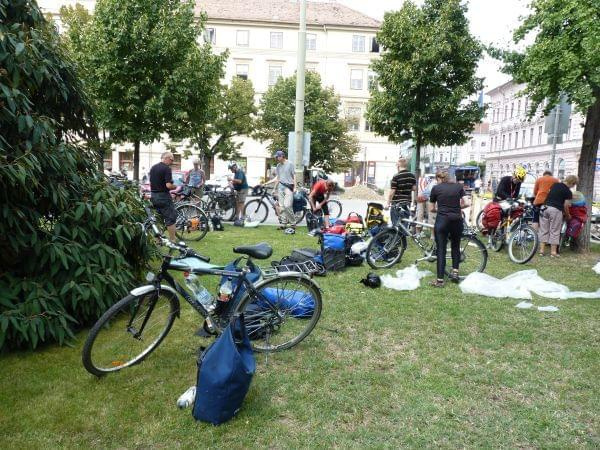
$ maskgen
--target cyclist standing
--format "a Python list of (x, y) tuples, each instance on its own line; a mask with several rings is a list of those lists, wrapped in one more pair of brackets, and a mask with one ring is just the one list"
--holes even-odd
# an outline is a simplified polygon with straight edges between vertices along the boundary
[(161, 161), (153, 166), (150, 170), (149, 174), (151, 194), (151, 201), (154, 207), (159, 213), (163, 217), (171, 242), (176, 242), (175, 226), (177, 214), (169, 191), (176, 188), (173, 182), (172, 173), (170, 166), (173, 162), (174, 158), (172, 152), (164, 152), (161, 156)]
[(521, 184), (524, 180), (527, 174), (526, 169), (520, 166), (517, 166), (512, 174), (501, 178), (495, 194), (494, 201), (498, 201), (518, 198), (520, 193)]
[(185, 184), (191, 186), (193, 190), (193, 194), (202, 199), (204, 189), (205, 177), (205, 173), (200, 167), (200, 159), (197, 158), (193, 160), (193, 169), (189, 171), (185, 178)]
[(237, 166), (237, 162), (231, 162), (228, 167), (230, 171), (234, 174), (234, 177), (229, 179), (236, 194), (236, 210), (234, 226), (243, 226), (243, 213), (245, 201), (248, 193), (248, 187), (246, 176), (243, 170)]
[(275, 157), (278, 163), (276, 167), (276, 177), (265, 183), (264, 186), (274, 183), (276, 183), (278, 192), (278, 203), (280, 208), (278, 212), (280, 218), (281, 226), (277, 229), (284, 230), (286, 234), (295, 234), (295, 218), (293, 212), (293, 196), (296, 184), (295, 169), (294, 164), (287, 160), (285, 154), (281, 149), (275, 152)]
[[(398, 205), (407, 208), (413, 203), (413, 192), (416, 192), (417, 188), (417, 181), (415, 175), (411, 172), (407, 170), (407, 160), (403, 158), (400, 158), (397, 163), (397, 167), (398, 173), (391, 179), (391, 187), (386, 208), (388, 209), (393, 205)], [(397, 221), (398, 212), (396, 208), (392, 208), (391, 214), (391, 218), (393, 225)]]

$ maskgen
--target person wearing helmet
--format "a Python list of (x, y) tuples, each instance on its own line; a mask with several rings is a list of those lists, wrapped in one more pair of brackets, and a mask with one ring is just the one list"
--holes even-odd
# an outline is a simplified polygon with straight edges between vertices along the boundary
[(244, 206), (249, 187), (247, 181), (246, 176), (243, 170), (237, 166), (237, 163), (231, 162), (228, 166), (229, 170), (234, 174), (233, 178), (229, 178), (230, 183), (231, 183), (236, 194), (236, 210), (234, 226), (243, 226), (243, 214)]
[(502, 177), (498, 185), (494, 199), (494, 201), (498, 201), (510, 199), (515, 199), (519, 197), (521, 185), (527, 175), (527, 171), (519, 165), (514, 171), (512, 175)]
[(201, 167), (201, 162), (199, 158), (195, 158), (193, 161), (193, 169), (188, 172), (185, 177), (184, 182), (187, 185), (192, 187), (193, 194), (201, 198), (203, 194), (205, 179), (205, 174)]

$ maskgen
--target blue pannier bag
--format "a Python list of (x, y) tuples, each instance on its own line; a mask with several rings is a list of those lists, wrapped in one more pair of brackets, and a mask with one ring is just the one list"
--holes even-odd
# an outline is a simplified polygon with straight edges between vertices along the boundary
[(295, 192), (293, 195), (293, 212), (299, 212), (303, 210), (306, 207), (307, 203), (306, 199), (303, 193), (301, 192)]
[[(315, 306), (314, 299), (309, 293), (301, 291), (272, 288), (266, 288), (259, 291), (270, 303), (277, 305), (283, 309), (289, 311), (290, 316), (297, 318), (309, 318), (313, 316)], [(258, 300), (257, 305), (267, 310), (268, 306), (267, 303), (263, 300)]]
[(336, 250), (345, 250), (345, 236), (337, 234), (325, 233), (322, 239), (322, 246), (323, 250), (329, 249)]
[(198, 362), (198, 371), (196, 393), (192, 414), (195, 419), (217, 425), (228, 421), (238, 412), (249, 389), (256, 367), (255, 361), (250, 342), (244, 323), (243, 314), (235, 316), (223, 332), (202, 354)]

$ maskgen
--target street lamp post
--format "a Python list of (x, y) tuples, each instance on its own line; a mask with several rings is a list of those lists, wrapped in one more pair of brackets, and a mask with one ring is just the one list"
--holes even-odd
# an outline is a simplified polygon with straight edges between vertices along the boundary
[(299, 181), (303, 180), (303, 155), (302, 155), (304, 131), (304, 117), (305, 95), (305, 70), (306, 48), (306, 0), (300, 0), (300, 18), (298, 38), (296, 85), (295, 127), (295, 145), (296, 149), (295, 158), (295, 164), (296, 180)]

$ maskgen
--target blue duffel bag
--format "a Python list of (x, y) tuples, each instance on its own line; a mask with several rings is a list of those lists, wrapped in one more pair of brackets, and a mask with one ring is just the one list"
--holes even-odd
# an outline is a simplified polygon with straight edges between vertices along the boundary
[(203, 353), (198, 362), (198, 371), (196, 393), (192, 414), (195, 419), (217, 425), (228, 421), (238, 412), (249, 389), (256, 367), (255, 361), (250, 342), (244, 323), (243, 313), (234, 317), (224, 331)]
[[(297, 318), (310, 318), (314, 313), (315, 304), (314, 299), (309, 293), (303, 291), (289, 290), (283, 290), (275, 288), (266, 288), (259, 291), (263, 296), (273, 304), (279, 305), (283, 309), (288, 310), (291, 316)], [(262, 307), (266, 308), (268, 306), (263, 302)]]

